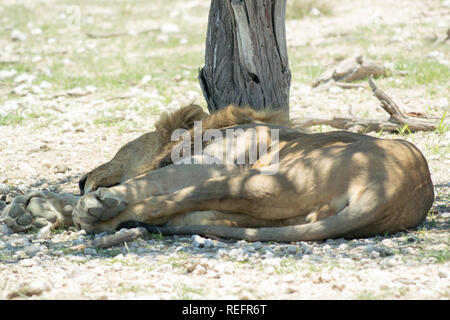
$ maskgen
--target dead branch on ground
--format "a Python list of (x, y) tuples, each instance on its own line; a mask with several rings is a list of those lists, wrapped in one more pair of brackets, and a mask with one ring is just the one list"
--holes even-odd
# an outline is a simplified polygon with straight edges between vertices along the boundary
[(126, 242), (131, 242), (148, 234), (147, 229), (140, 227), (136, 228), (122, 230), (110, 235), (106, 235), (97, 239), (91, 241), (86, 244), (75, 246), (70, 249), (77, 250), (83, 250), (86, 248), (91, 247), (104, 249), (119, 245)]
[(88, 37), (93, 38), (110, 38), (114, 37), (127, 36), (140, 35), (153, 32), (159, 31), (161, 28), (157, 27), (158, 28), (152, 27), (154, 28), (150, 28), (135, 32), (131, 31), (127, 31), (108, 33), (93, 33), (87, 32), (85, 33)]
[(434, 119), (429, 119), (423, 118), (424, 115), (420, 113), (404, 113), (399, 106), (395, 103), (393, 99), (377, 86), (372, 75), (369, 79), (369, 85), (373, 92), (375, 97), (379, 100), (383, 109), (390, 115), (390, 119), (368, 119), (352, 117), (339, 117), (307, 118), (297, 119), (293, 120), (294, 125), (299, 128), (307, 128), (316, 125), (328, 125), (335, 128), (360, 132), (382, 131), (389, 132), (398, 132), (406, 127), (410, 132), (419, 131), (434, 131), (438, 125), (438, 120)]

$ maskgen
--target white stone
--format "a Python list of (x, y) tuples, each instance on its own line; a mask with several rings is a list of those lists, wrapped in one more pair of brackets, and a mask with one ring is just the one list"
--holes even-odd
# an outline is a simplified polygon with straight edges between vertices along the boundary
[(5, 184), (0, 183), (0, 194), (5, 194), (9, 192), (9, 187)]
[(72, 95), (77, 96), (85, 95), (86, 93), (86, 91), (79, 87), (77, 87), (72, 89), (71, 89), (68, 93)]
[(19, 41), (21, 42), (26, 40), (27, 39), (27, 35), (24, 33), (16, 29), (15, 29), (11, 32), (10, 39), (14, 41)]
[(198, 235), (193, 235), (192, 238), (192, 245), (197, 248), (203, 248), (205, 245), (205, 239)]
[(236, 242), (236, 245), (239, 246), (247, 246), (248, 244), (248, 242), (244, 240), (240, 240)]
[(29, 245), (26, 249), (25, 247), (25, 252), (28, 256), (32, 257), (36, 255), (37, 253), (41, 251), (41, 246), (38, 244), (34, 244), (30, 246)]
[(31, 34), (36, 36), (37, 35), (41, 35), (42, 33), (42, 29), (38, 28), (34, 28), (30, 30)]
[(0, 234), (8, 235), (13, 234), (13, 232), (6, 224), (2, 224), (1, 226), (0, 224)]
[(214, 243), (213, 240), (209, 239), (205, 239), (204, 246), (205, 248), (209, 248), (214, 247)]
[(207, 269), (203, 266), (199, 264), (199, 265), (196, 266), (193, 272), (194, 275), (202, 275), (207, 273)]
[(329, 92), (332, 93), (339, 93), (343, 92), (343, 89), (340, 87), (336, 86), (332, 86), (331, 88), (330, 86)]
[(85, 248), (84, 250), (84, 254), (89, 255), (95, 255), (97, 254), (97, 250), (94, 248)]
[(94, 93), (97, 89), (95, 86), (89, 85), (85, 87), (86, 92), (90, 93)]
[(40, 86), (41, 89), (48, 89), (52, 87), (52, 84), (51, 83), (46, 81), (42, 81), (39, 86)]
[(35, 262), (31, 259), (24, 259), (19, 262), (19, 264), (20, 266), (25, 267), (30, 267), (34, 266)]
[(444, 97), (440, 99), (438, 103), (438, 107), (442, 108), (446, 108), (445, 109), (449, 107), (449, 102), (447, 98)]
[(254, 242), (252, 245), (255, 250), (258, 250), (262, 248), (263, 246), (263, 244), (261, 242), (257, 241), (258, 242)]
[(118, 262), (117, 262), (113, 264), (112, 267), (114, 271), (121, 271), (123, 268), (122, 264)]
[(152, 80), (152, 76), (150, 75), (146, 75), (142, 78), (141, 83), (143, 85), (144, 85), (151, 81)]
[(426, 56), (426, 57), (438, 60), (438, 59), (442, 59), (444, 56), (445, 55), (441, 52), (437, 51), (433, 51), (429, 52)]
[(20, 171), (27, 174), (32, 175), (36, 174), (36, 170), (29, 165), (29, 164), (23, 162), (21, 163), (20, 163), (18, 167)]
[(296, 254), (298, 249), (298, 247), (293, 245), (291, 245), (287, 247), (287, 252), (290, 254)]
[(310, 15), (315, 16), (319, 16), (321, 15), (321, 11), (318, 9), (314, 7), (310, 10)]
[(14, 79), (14, 82), (15, 84), (28, 83), (28, 84), (34, 81), (35, 77), (36, 76), (25, 73), (23, 73), (19, 75)]
[(371, 244), (367, 244), (369, 245), (362, 246), (361, 249), (365, 251), (367, 253), (369, 253), (373, 251), (374, 250), (374, 246)]
[(13, 69), (11, 70), (0, 70), (0, 80), (5, 80), (13, 77), (17, 75), (17, 71)]
[(227, 244), (223, 242), (219, 241), (218, 240), (215, 244), (216, 247), (219, 248), (226, 248), (227, 246)]
[(174, 24), (165, 24), (161, 26), (161, 32), (164, 34), (172, 33), (176, 33), (180, 32), (178, 25)]
[(322, 257), (319, 255), (315, 254), (311, 254), (309, 257), (310, 260), (316, 262), (322, 262)]
[(46, 226), (40, 229), (36, 236), (37, 239), (50, 239), (51, 237), (51, 226), (49, 225)]
[(42, 60), (41, 56), (37, 55), (33, 56), (31, 61), (34, 63), (36, 63)]
[(33, 281), (28, 284), (28, 288), (27, 293), (33, 295), (39, 295), (48, 290), (50, 287), (48, 283), (41, 280), (36, 280), (34, 281)]

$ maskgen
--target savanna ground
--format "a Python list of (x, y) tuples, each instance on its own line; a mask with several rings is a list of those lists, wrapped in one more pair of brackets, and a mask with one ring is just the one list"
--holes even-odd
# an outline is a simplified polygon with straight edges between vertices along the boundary
[[(378, 85), (391, 95), (402, 107), (441, 119), (439, 127), (433, 132), (409, 133), (406, 127), (397, 134), (371, 133), (386, 138), (403, 138), (416, 144), (427, 157), (435, 186), (436, 200), (426, 220), (418, 229), (393, 235), (348, 241), (343, 239), (293, 244), (255, 243), (180, 237), (148, 238), (106, 250), (87, 249), (80, 253), (69, 248), (93, 237), (73, 229), (57, 230), (46, 236), (33, 231), (11, 235), (4, 225), (0, 227), (0, 299), (27, 298), (74, 299), (142, 298), (159, 299), (317, 299), (450, 299), (449, 206), (450, 133), (447, 117), (450, 96), (449, 41), (444, 42), (450, 19), (450, 1), (428, 0), (364, 1), (350, 0), (340, 1), (288, 0), (287, 33), (292, 77), (291, 100), (291, 117), (350, 115), (370, 118), (387, 116), (368, 89), (311, 88), (310, 83), (330, 65), (355, 53), (380, 61), (395, 71), (405, 71), (404, 75), (393, 73), (377, 80)], [(3, 0), (0, 4), (0, 210), (15, 196), (33, 190), (47, 189), (54, 191), (77, 192), (77, 181), (82, 174), (111, 158), (117, 149), (126, 142), (150, 130), (160, 113), (194, 101), (206, 108), (196, 77), (203, 62), (209, 0), (106, 1), (102, 0)], [(117, 32), (125, 34), (105, 38), (89, 37), (87, 33), (110, 34)], [(331, 127), (317, 126), (310, 131), (329, 131)]]

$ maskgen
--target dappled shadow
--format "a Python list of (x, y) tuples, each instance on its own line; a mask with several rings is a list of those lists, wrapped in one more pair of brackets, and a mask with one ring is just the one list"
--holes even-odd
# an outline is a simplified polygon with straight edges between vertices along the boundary
[[(415, 227), (423, 220), (432, 202), (429, 186), (429, 175), (425, 159), (414, 146), (406, 142), (395, 142), (347, 132), (332, 132), (316, 134), (306, 134), (276, 125), (248, 124), (246, 128), (254, 126), (280, 129), (280, 148), (278, 173), (271, 175), (261, 175), (266, 163), (272, 163), (269, 154), (261, 156), (253, 170), (251, 166), (201, 165), (190, 164), (170, 165), (150, 172), (135, 179), (130, 180), (110, 189), (126, 199), (128, 207), (110, 220), (101, 223), (110, 229), (120, 227), (124, 221), (135, 220), (152, 225), (159, 225), (194, 211), (218, 210), (222, 215), (212, 216), (225, 220), (218, 225), (242, 227), (237, 236), (229, 236), (239, 238), (251, 233), (256, 234), (250, 240), (256, 239), (264, 232), (270, 232), (262, 240), (282, 241), (313, 240), (341, 237), (353, 238), (396, 232), (401, 229)], [(228, 233), (217, 232), (217, 228), (209, 227), (178, 230), (190, 234), (195, 233), (225, 237)], [(303, 229), (289, 229), (267, 230), (262, 227), (284, 227), (303, 225)], [(326, 222), (319, 233), (312, 231), (322, 221)], [(61, 178), (61, 183), (74, 178), (82, 174)], [(210, 219), (207, 225), (214, 225), (216, 221)], [(335, 219), (334, 225), (329, 223), (329, 217)], [(255, 230), (247, 230), (243, 228), (263, 228)], [(360, 197), (369, 194), (362, 202)], [(196, 220), (187, 224), (196, 225)], [(165, 234), (164, 229), (155, 229)]]
[[(272, 176), (262, 176), (259, 170), (252, 170), (215, 177), (211, 177), (205, 170), (205, 177), (179, 177), (180, 170), (190, 173), (193, 167), (188, 165), (159, 169), (149, 174), (147, 178), (151, 181), (152, 175), (166, 174), (171, 181), (172, 187), (180, 189), (170, 193), (151, 194), (149, 205), (145, 210), (159, 212), (144, 214), (146, 223), (152, 224), (152, 218), (175, 215), (191, 211), (216, 210), (247, 215), (257, 219), (268, 220), (275, 226), (292, 225), (289, 219), (305, 215), (330, 204), (341, 196), (348, 198), (342, 202), (356, 201), (360, 194), (370, 192), (371, 203), (366, 201), (363, 205), (370, 208), (358, 216), (359, 212), (354, 213), (354, 223), (360, 223), (359, 227), (346, 226), (351, 232), (337, 233), (332, 236), (357, 237), (396, 231), (403, 226), (409, 228), (418, 224), (425, 216), (432, 202), (425, 159), (414, 146), (406, 142), (397, 142), (386, 145), (382, 140), (346, 132), (337, 132), (307, 135), (298, 132), (298, 136), (293, 138), (291, 133), (280, 137), (281, 142), (287, 142), (281, 149), (279, 173)], [(129, 198), (139, 198), (135, 189), (129, 188), (124, 191)], [(257, 223), (246, 227), (258, 227), (267, 225)], [(335, 214), (337, 210), (325, 214), (323, 218)], [(358, 220), (363, 218), (370, 222), (361, 224)], [(363, 213), (369, 215), (373, 213), (374, 217), (362, 217)], [(314, 221), (323, 219), (318, 215)]]

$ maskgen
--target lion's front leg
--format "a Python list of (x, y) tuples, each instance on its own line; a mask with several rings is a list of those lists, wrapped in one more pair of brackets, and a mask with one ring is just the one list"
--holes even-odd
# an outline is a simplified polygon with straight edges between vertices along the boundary
[(48, 191), (32, 192), (26, 195), (16, 197), (11, 204), (5, 208), (1, 216), (4, 221), (13, 231), (18, 232), (26, 231), (32, 227), (41, 228), (50, 225), (52, 229), (61, 226), (69, 226), (73, 225), (72, 216), (73, 209), (80, 197), (66, 193), (56, 193)]
[[(126, 208), (127, 203), (123, 197), (115, 195), (106, 188), (102, 188), (81, 197), (74, 207), (73, 221), (75, 226), (88, 232), (95, 232), (99, 231), (95, 226), (99, 223), (106, 221), (116, 216)], [(102, 231), (107, 231), (105, 230), (99, 230)]]
[[(118, 212), (104, 200), (100, 201), (100, 195), (91, 194), (86, 196), (91, 198), (81, 198), (74, 211), (74, 220), (75, 224), (89, 232), (111, 231), (117, 229), (122, 223), (130, 220), (157, 225), (164, 224), (177, 215), (197, 211), (204, 211), (213, 210), (231, 212), (247, 215), (258, 220), (272, 220), (274, 210), (282, 210), (277, 219), (286, 219), (294, 217), (298, 214), (296, 206), (291, 205), (297, 196), (287, 192), (283, 198), (279, 196), (284, 190), (280, 184), (281, 176), (264, 176), (257, 170), (238, 174), (224, 175), (207, 179), (198, 179), (184, 182), (178, 190), (152, 195), (126, 185), (121, 185), (129, 194), (123, 193), (122, 201), (129, 200), (124, 209)], [(113, 202), (112, 198), (118, 195), (112, 192), (119, 190), (115, 187), (105, 190), (104, 199), (110, 197), (109, 202)], [(171, 179), (174, 184), (178, 183), (176, 177), (167, 175), (167, 179)], [(140, 194), (142, 198), (136, 199), (135, 194)], [(188, 168), (184, 167), (184, 172), (189, 172)]]
[[(102, 188), (81, 197), (74, 209), (73, 219), (76, 226), (90, 232), (109, 231), (114, 229), (113, 222), (107, 223), (109, 221), (117, 221), (125, 219), (132, 220), (140, 220), (139, 208), (143, 207), (145, 211), (156, 211), (156, 207), (148, 210), (147, 199), (157, 196), (163, 197), (174, 193), (182, 189), (187, 188), (212, 178), (236, 174), (240, 169), (233, 165), (172, 165), (150, 172), (143, 176), (128, 181), (110, 188)], [(159, 201), (154, 205), (159, 207)]]

